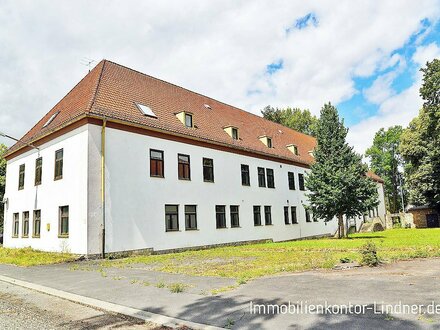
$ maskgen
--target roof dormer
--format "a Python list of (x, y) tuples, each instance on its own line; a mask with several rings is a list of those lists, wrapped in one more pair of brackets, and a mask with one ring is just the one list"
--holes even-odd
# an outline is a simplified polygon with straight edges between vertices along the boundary
[(226, 133), (235, 140), (239, 140), (239, 129), (237, 127), (231, 126), (227, 126), (223, 128)]
[(264, 136), (260, 136), (259, 139), (261, 142), (269, 148), (273, 148), (272, 138), (266, 135), (262, 135)]
[(181, 111), (181, 112), (175, 114), (178, 119), (188, 128), (192, 128), (194, 127), (193, 118), (193, 114), (189, 112), (185, 111)]
[(298, 149), (297, 145), (293, 144), (290, 144), (286, 146), (288, 150), (294, 154), (295, 155), (299, 155)]

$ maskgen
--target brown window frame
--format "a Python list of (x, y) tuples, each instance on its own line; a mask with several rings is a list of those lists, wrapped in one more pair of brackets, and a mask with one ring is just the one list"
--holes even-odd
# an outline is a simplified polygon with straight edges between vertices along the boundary
[(250, 186), (250, 174), (249, 165), (245, 164), (241, 164), (241, 177), (242, 185), (245, 186)]
[[(55, 157), (54, 176), (54, 180), (59, 180), (63, 178), (63, 163), (64, 153), (63, 148), (60, 149), (55, 151)], [(60, 153), (62, 157), (58, 158), (57, 158)]]
[[(41, 210), (34, 210), (33, 213), (33, 233), (32, 237), (35, 238), (39, 238), (41, 234)], [(37, 211), (39, 215), (37, 218)], [(37, 229), (38, 227), (38, 231), (37, 233)]]
[[(150, 149), (150, 177), (163, 178), (164, 178), (164, 152), (161, 150), (154, 149)], [(161, 158), (152, 155), (153, 153), (157, 153), (161, 154)]]
[[(213, 159), (209, 158), (202, 158), (203, 174), (203, 178), (204, 182), (208, 182), (213, 183), (214, 181), (214, 164)], [(209, 162), (210, 161), (211, 162), (210, 166), (209, 164), (205, 164), (205, 161)]]
[(265, 220), (265, 225), (273, 225), (272, 219), (271, 206), (267, 205), (264, 206)]
[(35, 161), (35, 177), (34, 184), (35, 186), (40, 185), (41, 185), (42, 181), (42, 169), (43, 161), (42, 157), (38, 157)]
[(272, 189), (275, 188), (274, 170), (270, 168), (267, 168), (266, 171), (267, 183), (267, 187)]
[(295, 177), (294, 172), (288, 172), (288, 184), (289, 190), (294, 190), (296, 189), (295, 184)]
[[(190, 159), (190, 156), (186, 154), (178, 154), (178, 179), (181, 180), (185, 180), (190, 181), (191, 179)], [(182, 160), (181, 161), (181, 157), (187, 157), (187, 162)]]
[(262, 167), (257, 167), (258, 183), (259, 187), (261, 187), (265, 188), (266, 186), (266, 172), (264, 168)]
[[(179, 231), (179, 205), (177, 204), (166, 204), (165, 207), (165, 231), (168, 232), (175, 232)], [(174, 211), (167, 211), (167, 207), (174, 207), (177, 209)], [(175, 224), (176, 226), (173, 225)]]
[(288, 225), (290, 224), (289, 213), (289, 206), (284, 206), (284, 222), (287, 226)]
[(254, 205), (253, 208), (253, 214), (254, 226), (262, 226), (261, 219), (261, 206), (257, 205)]
[(238, 228), (240, 227), (239, 210), (239, 205), (230, 205), (230, 216), (231, 228)]
[(216, 229), (223, 229), (227, 228), (226, 219), (226, 206), (224, 205), (217, 205), (215, 206), (216, 218)]
[(20, 190), (24, 189), (25, 179), (25, 164), (21, 164), (19, 167), (19, 175), (18, 190)]
[[(197, 205), (186, 205), (184, 206), (185, 216), (185, 230), (196, 230), (198, 229), (197, 224)], [(189, 210), (189, 208), (194, 208), (193, 210)]]
[(17, 213), (13, 213), (13, 218), (12, 225), (13, 223), (12, 237), (14, 238), (18, 238), (19, 236), (19, 212), (15, 212)]
[(298, 224), (297, 213), (297, 207), (295, 206), (291, 206), (290, 211), (291, 219), (291, 223), (294, 224)]
[[(69, 205), (59, 206), (59, 210), (58, 229), (58, 237), (65, 238), (69, 237)], [(67, 231), (64, 231), (64, 222), (67, 222)], [(67, 210), (67, 216), (66, 213), (63, 213), (63, 210)]]
[(305, 191), (305, 185), (304, 174), (300, 173), (298, 173), (298, 180), (299, 190), (301, 191)]
[(29, 236), (29, 211), (26, 211), (22, 212), (22, 238), (28, 238)]

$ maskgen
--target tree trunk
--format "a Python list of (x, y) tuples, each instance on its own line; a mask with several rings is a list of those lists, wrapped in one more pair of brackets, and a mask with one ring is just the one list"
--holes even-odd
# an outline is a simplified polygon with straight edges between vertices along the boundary
[(339, 214), (338, 217), (338, 238), (343, 238), (345, 236), (344, 231), (343, 215), (341, 214)]

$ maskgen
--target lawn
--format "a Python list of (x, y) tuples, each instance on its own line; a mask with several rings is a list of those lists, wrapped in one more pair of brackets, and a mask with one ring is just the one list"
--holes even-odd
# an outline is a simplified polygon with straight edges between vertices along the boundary
[(394, 229), (382, 232), (355, 234), (351, 235), (349, 239), (335, 239), (331, 238), (295, 241), (278, 243), (268, 243), (216, 248), (212, 249), (159, 255), (137, 256), (114, 260), (109, 260), (102, 263), (103, 267), (136, 267), (167, 272), (203, 276), (217, 276), (247, 279), (286, 272), (292, 272), (323, 268), (331, 268), (345, 258), (355, 261), (360, 261), (359, 248), (367, 242), (372, 241), (377, 245), (379, 258), (385, 262), (414, 258), (433, 257), (440, 257), (440, 229)]
[(34, 250), (30, 248), (22, 248), (18, 249), (6, 248), (0, 247), (0, 264), (11, 264), (19, 266), (30, 266), (60, 263), (74, 260), (75, 256), (71, 254), (65, 253), (56, 253), (46, 252)]

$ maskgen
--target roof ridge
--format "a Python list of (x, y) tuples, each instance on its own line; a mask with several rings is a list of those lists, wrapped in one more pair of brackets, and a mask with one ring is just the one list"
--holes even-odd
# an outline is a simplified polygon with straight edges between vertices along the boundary
[(90, 106), (86, 109), (85, 113), (90, 113), (94, 104), (95, 104), (101, 83), (102, 78), (105, 67), (105, 65), (107, 61), (105, 58), (98, 63), (98, 66), (102, 61), (103, 63), (101, 69), (101, 71), (96, 85), (95, 90), (92, 95), (92, 99), (90, 103)]
[(175, 84), (156, 77), (150, 75), (132, 68), (126, 66), (109, 60), (103, 60), (113, 64), (136, 73), (150, 78), (164, 83), (178, 88), (203, 97), (233, 108), (237, 110), (258, 118), (261, 120), (266, 121), (279, 126), (283, 128), (286, 128), (302, 135), (316, 139), (316, 138), (312, 136), (283, 125), (279, 123), (274, 122), (263, 117), (253, 113), (229, 104), (218, 100), (203, 94)]

